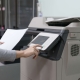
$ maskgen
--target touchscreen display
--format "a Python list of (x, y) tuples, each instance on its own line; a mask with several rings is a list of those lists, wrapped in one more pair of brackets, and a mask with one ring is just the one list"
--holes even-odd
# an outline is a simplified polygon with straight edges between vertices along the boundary
[(50, 37), (44, 36), (38, 36), (35, 40), (30, 43), (36, 44), (40, 44), (41, 45)]

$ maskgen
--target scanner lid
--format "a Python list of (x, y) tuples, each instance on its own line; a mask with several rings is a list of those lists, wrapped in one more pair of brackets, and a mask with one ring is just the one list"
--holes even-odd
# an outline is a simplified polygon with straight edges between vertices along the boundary
[(31, 29), (36, 29), (34, 28), (39, 29), (52, 29), (61, 30), (65, 30), (67, 28), (63, 26), (51, 26), (46, 23), (46, 18), (42, 17), (34, 17), (31, 21), (28, 27), (29, 29), (33, 28)]

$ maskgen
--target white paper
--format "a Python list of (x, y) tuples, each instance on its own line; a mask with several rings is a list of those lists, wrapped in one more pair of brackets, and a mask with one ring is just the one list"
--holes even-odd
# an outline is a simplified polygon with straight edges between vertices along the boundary
[(46, 18), (48, 19), (44, 22), (47, 22), (54, 21), (54, 18)]
[(3, 42), (4, 42), (4, 43), (0, 45), (1, 50), (2, 49), (11, 50), (14, 48), (24, 35), (28, 29), (28, 28), (24, 29), (21, 29), (17, 30), (11, 29), (7, 29), (3, 36), (2, 37), (0, 41)]
[[(54, 23), (55, 21), (62, 21), (62, 20), (72, 19), (73, 17), (67, 17), (67, 18), (58, 18), (58, 19), (54, 19), (54, 18), (47, 18), (46, 22), (50, 22), (53, 21)], [(74, 18), (75, 18), (75, 17)]]
[(48, 19), (44, 22), (56, 22), (59, 21), (57, 22), (62, 21), (69, 21), (70, 19), (70, 21), (74, 19), (78, 20), (79, 22), (80, 18), (76, 17), (68, 17), (66, 18), (61, 18), (53, 19), (55, 18), (50, 19), (46, 18)]

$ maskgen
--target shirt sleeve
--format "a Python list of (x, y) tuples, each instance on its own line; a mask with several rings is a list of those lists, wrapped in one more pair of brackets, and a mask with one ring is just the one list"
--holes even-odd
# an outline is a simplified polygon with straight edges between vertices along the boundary
[(3, 61), (14, 61), (16, 58), (16, 51), (14, 50), (8, 50), (0, 49), (0, 62)]

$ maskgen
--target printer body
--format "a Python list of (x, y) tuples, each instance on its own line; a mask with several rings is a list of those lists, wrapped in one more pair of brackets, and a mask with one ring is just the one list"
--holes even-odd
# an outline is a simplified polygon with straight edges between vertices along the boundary
[(58, 38), (56, 38), (56, 40), (52, 43), (53, 44), (46, 49), (48, 50), (40, 51), (40, 52), (39, 56), (35, 59), (32, 59), (33, 56), (32, 56), (28, 58), (21, 58), (20, 71), (21, 69), (20, 77), (21, 75), (20, 79), (23, 80), (80, 80), (80, 22), (72, 22), (68, 24), (63, 25), (61, 24), (60, 26), (55, 24), (54, 25), (46, 23), (46, 18), (40, 17), (37, 17), (33, 18), (28, 27), (28, 29), (27, 34), (31, 35), (31, 40), (33, 40), (40, 32), (47, 33), (55, 34), (59, 34)]

